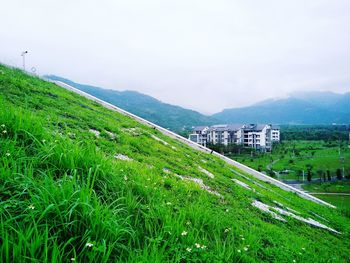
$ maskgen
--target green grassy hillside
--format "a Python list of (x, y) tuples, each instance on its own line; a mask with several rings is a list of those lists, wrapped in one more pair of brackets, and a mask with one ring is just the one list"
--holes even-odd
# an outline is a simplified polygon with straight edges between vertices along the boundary
[[(57, 86), (0, 65), (0, 258), (5, 262), (215, 262), (350, 262), (350, 225), (349, 214), (305, 200), (295, 195), (263, 182), (259, 182), (215, 157), (195, 150), (131, 119)], [(291, 211), (300, 217), (313, 219), (341, 233), (337, 234), (325, 229), (311, 226), (290, 216), (282, 208)], [(252, 205), (256, 201), (275, 207), (267, 213)]]

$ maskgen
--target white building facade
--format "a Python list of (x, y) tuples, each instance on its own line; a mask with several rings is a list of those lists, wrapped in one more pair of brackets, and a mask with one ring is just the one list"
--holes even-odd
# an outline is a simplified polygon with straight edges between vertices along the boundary
[(205, 146), (208, 144), (219, 144), (226, 145), (233, 144), (242, 145), (245, 147), (252, 148), (260, 150), (271, 150), (273, 143), (280, 141), (280, 127), (269, 124), (251, 124), (239, 125), (215, 125), (210, 127), (206, 126), (195, 127), (193, 131), (189, 136), (190, 140), (202, 145)]

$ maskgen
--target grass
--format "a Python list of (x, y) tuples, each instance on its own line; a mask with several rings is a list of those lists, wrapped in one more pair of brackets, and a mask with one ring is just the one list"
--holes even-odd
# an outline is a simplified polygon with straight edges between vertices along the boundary
[(340, 210), (341, 210), (349, 216), (350, 216), (350, 196), (340, 195), (320, 195), (314, 194), (314, 196), (332, 204), (338, 207), (336, 208)]
[(308, 191), (312, 192), (316, 192), (335, 193), (350, 193), (350, 181), (345, 181), (343, 182), (331, 182), (325, 183), (311, 184), (307, 184), (303, 185), (303, 188)]
[(329, 170), (332, 177), (336, 176), (336, 170), (339, 169), (343, 170), (343, 161), (346, 174), (350, 174), (350, 149), (347, 142), (343, 142), (335, 141), (331, 142), (319, 141), (285, 141), (276, 146), (272, 153), (250, 155), (246, 154), (232, 156), (232, 158), (249, 166), (255, 169), (260, 169), (267, 172), (267, 166), (272, 163), (271, 168), (275, 171), (280, 172), (285, 170), (289, 170), (288, 174), (280, 174), (280, 179), (285, 180), (291, 179), (293, 180), (300, 179), (298, 176), (298, 171), (303, 171), (306, 173), (308, 166), (312, 166), (313, 178), (318, 178), (317, 171), (320, 170), (324, 172)]
[[(0, 257), (3, 262), (163, 262), (259, 262), (263, 261), (284, 262), (348, 262), (350, 258), (350, 219), (344, 211), (332, 209), (303, 199), (295, 195), (263, 182), (258, 186), (252, 183), (253, 178), (230, 166), (214, 156), (196, 151), (187, 146), (135, 121), (55, 85), (25, 74), (21, 71), (0, 65)], [(303, 216), (318, 220), (343, 233), (338, 235), (322, 229), (313, 227), (291, 218), (284, 224), (250, 205), (255, 199), (271, 205), (276, 201), (297, 211)], [(200, 179), (214, 191), (220, 193), (221, 198), (202, 189), (194, 182), (180, 179), (176, 174)], [(256, 190), (250, 191), (234, 183), (232, 178), (237, 178)], [(125, 161), (114, 158), (118, 153), (127, 156), (133, 161)], [(201, 171), (198, 165), (215, 175), (214, 180)], [(236, 173), (243, 173), (250, 181)], [(169, 144), (156, 140), (155, 136)], [(315, 213), (324, 219), (315, 218)]]
[(335, 182), (329, 183), (313, 184), (309, 184), (303, 185), (304, 189), (310, 192), (317, 193), (339, 193), (339, 195), (334, 194), (330, 195), (324, 194), (312, 194), (316, 197), (321, 199), (334, 205), (339, 209), (344, 211), (344, 212), (350, 216), (350, 195), (340, 195), (343, 194), (350, 194), (350, 181), (346, 181), (344, 182)]

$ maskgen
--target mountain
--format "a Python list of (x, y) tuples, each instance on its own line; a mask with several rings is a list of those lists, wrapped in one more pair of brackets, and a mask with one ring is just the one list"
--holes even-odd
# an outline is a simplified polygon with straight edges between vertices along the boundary
[(49, 74), (48, 79), (61, 81), (72, 86), (106, 101), (132, 113), (164, 127), (179, 133), (193, 126), (210, 125), (221, 123), (263, 123), (286, 124), (315, 124), (350, 123), (350, 93), (340, 94), (329, 92), (296, 92), (291, 94), (288, 98), (278, 99), (270, 99), (259, 102), (247, 107), (226, 109), (209, 117), (198, 112), (162, 102), (150, 96), (134, 91), (120, 91), (108, 89), (76, 83), (67, 79)]
[(4, 262), (224, 262), (322, 262), (329, 260), (336, 262), (350, 262), (350, 223), (349, 214), (340, 208), (336, 209), (305, 199), (298, 195), (261, 180), (253, 172), (248, 173), (220, 159), (217, 155), (199, 151), (129, 117), (54, 84), (26, 74), (22, 71), (0, 65), (0, 258)]
[(245, 123), (249, 122), (256, 123), (294, 124), (315, 124), (350, 123), (350, 93), (340, 94), (329, 92), (304, 92), (302, 93), (293, 93), (290, 97), (282, 99), (272, 99), (260, 102), (248, 107), (226, 109), (221, 112), (215, 114), (211, 116), (225, 123)]
[(165, 128), (167, 128), (176, 132), (180, 132), (184, 129), (187, 129), (193, 126), (206, 125), (210, 125), (217, 122), (214, 118), (204, 115), (198, 112), (162, 102), (150, 96), (134, 91), (119, 91), (81, 84), (76, 83), (70, 80), (60, 77), (52, 75), (49, 75), (45, 78), (61, 81), (76, 88), (99, 98), (132, 113), (157, 124)]

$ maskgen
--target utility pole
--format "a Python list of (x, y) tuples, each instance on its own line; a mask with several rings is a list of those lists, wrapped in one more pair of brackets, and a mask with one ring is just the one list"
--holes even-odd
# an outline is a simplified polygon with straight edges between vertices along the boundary
[(28, 52), (29, 51), (24, 51), (21, 53), (23, 65), (23, 70), (25, 71), (26, 70), (25, 65), (25, 56)]

